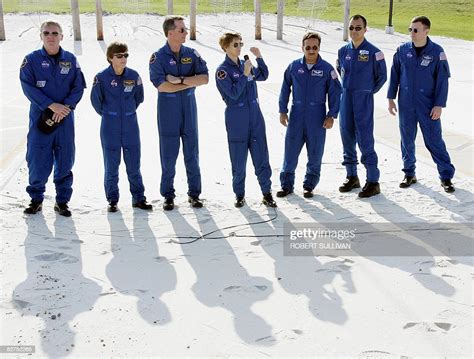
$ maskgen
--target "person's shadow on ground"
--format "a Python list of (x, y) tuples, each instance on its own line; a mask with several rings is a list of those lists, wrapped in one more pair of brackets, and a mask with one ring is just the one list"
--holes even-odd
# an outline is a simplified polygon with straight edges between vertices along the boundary
[(121, 294), (134, 296), (138, 299), (137, 310), (143, 319), (152, 325), (162, 325), (168, 323), (173, 319), (167, 306), (161, 299), (164, 293), (172, 291), (176, 288), (177, 276), (174, 268), (166, 257), (160, 256), (156, 239), (149, 225), (148, 213), (136, 210), (133, 214), (133, 230), (129, 230), (120, 212), (109, 214), (107, 218), (110, 226), (111, 250), (113, 257), (106, 268), (106, 273), (113, 287)]
[(22, 315), (29, 315), (41, 318), (45, 325), (40, 330), (41, 341), (44, 352), (50, 357), (61, 357), (69, 355), (74, 352), (77, 323), (71, 326), (74, 319), (78, 314), (89, 311), (100, 296), (101, 288), (97, 283), (83, 276), (82, 271), (81, 241), (76, 231), (73, 219), (57, 216), (54, 222), (54, 234), (49, 230), (42, 212), (25, 218), (28, 231), (25, 241), (25, 257), (28, 277), (13, 290), (12, 301)]
[[(273, 290), (271, 282), (265, 278), (252, 276), (239, 262), (231, 245), (220, 230), (209, 211), (205, 207), (194, 211), (201, 233), (191, 226), (186, 219), (179, 211), (167, 212), (166, 213), (177, 237), (197, 237), (211, 231), (215, 231), (210, 238), (223, 237), (219, 239), (202, 239), (194, 243), (181, 245), (183, 253), (196, 275), (196, 282), (192, 287), (195, 296), (200, 302), (209, 307), (219, 307), (228, 311), (233, 320), (235, 331), (246, 343), (266, 346), (274, 344), (271, 326), (261, 317), (253, 311), (252, 307), (256, 302), (266, 300)], [(190, 240), (180, 239), (182, 243)]]

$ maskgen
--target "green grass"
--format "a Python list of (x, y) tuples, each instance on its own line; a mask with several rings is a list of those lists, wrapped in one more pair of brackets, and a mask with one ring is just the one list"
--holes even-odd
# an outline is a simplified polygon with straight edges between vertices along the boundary
[[(404, 32), (413, 16), (420, 15), (427, 15), (432, 21), (431, 34), (440, 35), (470, 40), (474, 40), (473, 24), (473, 14), (474, 6), (472, 0), (394, 0), (394, 6), (393, 21), (396, 31)], [(344, 0), (317, 0), (313, 9), (311, 0), (303, 0), (303, 3), (308, 5), (299, 6), (302, 0), (286, 0), (285, 15), (310, 18), (312, 13), (316, 17), (327, 20), (342, 22)], [(105, 12), (112, 13), (147, 13), (166, 14), (166, 0), (102, 0), (102, 6)], [(70, 13), (70, 0), (3, 0), (4, 12), (37, 12)], [(351, 0), (351, 14), (359, 13), (365, 15), (371, 27), (383, 29), (388, 22), (389, 0)], [(198, 13), (212, 13), (228, 11), (237, 12), (253, 12), (253, 0), (234, 0), (232, 5), (224, 6), (224, 0), (200, 0), (198, 4)], [(189, 14), (189, 0), (174, 0), (174, 13), (179, 14)], [(85, 13), (95, 12), (95, 0), (79, 0), (80, 12)], [(262, 0), (262, 11), (266, 13), (276, 13), (277, 5), (277, 0)]]

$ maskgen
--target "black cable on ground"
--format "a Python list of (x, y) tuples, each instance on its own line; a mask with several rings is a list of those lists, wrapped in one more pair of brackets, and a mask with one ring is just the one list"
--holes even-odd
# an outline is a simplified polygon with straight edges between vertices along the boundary
[[(266, 220), (261, 221), (242, 224), (234, 225), (222, 228), (218, 228), (202, 235), (197, 237), (193, 236), (182, 236), (172, 237), (169, 242), (177, 244), (191, 244), (205, 238), (210, 239), (225, 239), (231, 237), (249, 237), (253, 238), (270, 237), (280, 237), (284, 235), (238, 235), (233, 232), (227, 235), (218, 237), (207, 237), (216, 232), (239, 227), (255, 225), (259, 224), (268, 223), (274, 221), (278, 216), (277, 209), (273, 207), (274, 211), (274, 216)], [(185, 242), (176, 241), (173, 239), (189, 239), (193, 240)]]

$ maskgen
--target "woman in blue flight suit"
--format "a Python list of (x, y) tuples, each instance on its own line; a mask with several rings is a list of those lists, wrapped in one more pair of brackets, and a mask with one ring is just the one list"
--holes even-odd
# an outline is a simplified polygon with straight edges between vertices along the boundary
[(110, 66), (96, 75), (91, 93), (91, 102), (97, 113), (102, 116), (101, 129), (100, 133), (103, 151), (105, 172), (104, 185), (107, 199), (109, 203), (108, 212), (117, 212), (117, 203), (119, 199), (118, 176), (121, 159), (121, 151), (123, 150), (126, 169), (132, 195), (132, 206), (140, 209), (151, 210), (153, 205), (148, 204), (144, 195), (144, 187), (140, 170), (140, 139), (136, 111), (137, 107), (144, 101), (144, 93), (142, 81), (138, 73), (131, 69), (126, 67), (128, 55), (128, 48), (125, 43), (113, 42), (108, 46), (106, 54)]
[(258, 48), (253, 47), (249, 49), (256, 57), (258, 67), (254, 68), (246, 55), (242, 61), (239, 56), (243, 45), (241, 35), (234, 32), (227, 32), (221, 36), (219, 43), (226, 55), (225, 61), (216, 69), (216, 81), (217, 87), (226, 105), (225, 118), (232, 167), (233, 183), (233, 189), (236, 196), (235, 205), (238, 209), (245, 204), (245, 188), (246, 166), (248, 151), (250, 151), (255, 170), (263, 195), (262, 203), (270, 207), (277, 207), (271, 193), (271, 170), (265, 131), (265, 122), (259, 106), (256, 81), (265, 81), (268, 77), (268, 69)]

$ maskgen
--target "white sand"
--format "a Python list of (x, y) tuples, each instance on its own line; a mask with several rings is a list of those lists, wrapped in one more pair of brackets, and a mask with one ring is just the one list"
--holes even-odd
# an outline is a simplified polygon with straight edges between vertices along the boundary
[[(277, 103), (283, 71), (291, 60), (300, 56), (300, 43), (307, 20), (285, 19), (285, 41), (276, 41), (276, 16), (263, 16), (263, 41), (253, 41), (253, 17), (232, 15), (221, 19), (209, 15), (198, 18), (198, 40), (186, 43), (198, 50), (209, 65), (211, 82), (197, 90), (204, 208), (196, 211), (186, 204), (186, 178), (181, 154), (178, 163), (176, 180), (177, 208), (169, 213), (162, 212), (159, 191), (160, 170), (156, 118), (156, 91), (148, 80), (148, 60), (151, 53), (163, 45), (162, 17), (117, 15), (104, 17), (105, 43), (95, 41), (95, 16), (81, 15), (83, 42), (73, 42), (70, 16), (55, 16), (65, 27), (64, 48), (77, 54), (89, 86), (76, 112), (76, 157), (72, 218), (59, 217), (53, 212), (54, 186), (49, 182), (42, 214), (27, 217), (21, 212), (29, 200), (25, 191), (27, 172), (25, 161), (28, 103), (20, 88), (18, 73), (23, 56), (40, 45), (38, 26), (48, 15), (5, 15), (7, 41), (1, 43), (2, 174), (1, 185), (1, 345), (35, 345), (35, 357), (159, 357), (182, 356), (222, 357), (307, 356), (378, 357), (472, 357), (472, 256), (459, 256), (455, 246), (468, 243), (472, 255), (472, 231), (462, 226), (473, 221), (474, 211), (473, 180), (472, 42), (443, 38), (434, 38), (446, 49), (452, 72), (449, 102), (443, 117), (444, 135), (457, 171), (454, 181), (457, 191), (449, 196), (440, 187), (435, 167), (418, 134), (418, 184), (404, 191), (397, 186), (402, 177), (397, 119), (386, 114), (386, 85), (376, 97), (376, 148), (380, 162), (382, 195), (366, 200), (358, 199), (356, 193), (342, 194), (336, 190), (345, 177), (338, 123), (328, 133), (321, 181), (312, 200), (303, 199), (301, 186), (307, 158), (303, 149), (296, 177), (296, 194), (278, 202), (277, 218), (271, 222), (228, 229), (224, 227), (267, 220), (276, 214), (260, 204), (260, 191), (249, 159), (246, 208), (234, 209), (230, 166), (223, 115), (224, 105), (215, 86), (214, 70), (224, 57), (216, 42), (223, 25), (243, 33), (245, 54), (250, 46), (259, 46), (270, 69), (270, 79), (259, 85), (260, 103), (266, 120), (274, 191), (278, 190), (285, 129), (279, 124)], [(90, 106), (89, 96), (94, 74), (106, 66), (104, 53), (108, 42), (117, 39), (125, 40), (130, 46), (129, 66), (139, 71), (146, 83), (146, 99), (139, 110), (142, 144), (142, 171), (148, 200), (156, 206), (152, 213), (132, 209), (125, 171), (121, 168), (119, 213), (107, 214), (103, 186), (103, 167), (99, 133), (100, 119)], [(287, 223), (354, 223), (374, 229), (373, 223), (413, 223), (423, 230), (374, 234), (366, 246), (376, 246), (387, 255), (388, 248), (402, 248), (406, 256), (283, 256), (283, 225)], [(342, 46), (340, 23), (316, 22), (314, 27), (323, 33), (321, 56), (334, 65), (337, 49)], [(371, 30), (366, 37), (384, 50), (389, 68), (396, 46), (408, 37)], [(443, 232), (452, 252), (432, 241), (432, 224), (449, 223), (453, 231)], [(210, 237), (234, 235), (225, 239), (204, 239), (185, 246), (169, 240), (178, 236), (196, 236), (221, 228)], [(360, 166), (360, 178), (366, 175)]]

